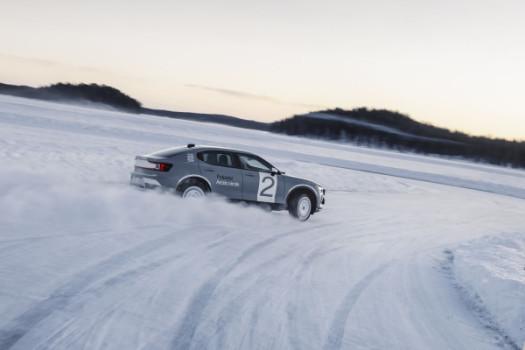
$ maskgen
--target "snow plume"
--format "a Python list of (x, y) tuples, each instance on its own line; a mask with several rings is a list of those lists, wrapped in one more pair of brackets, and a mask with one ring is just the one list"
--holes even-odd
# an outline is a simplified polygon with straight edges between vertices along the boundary
[[(0, 221), (4, 231), (14, 238), (23, 233), (35, 236), (49, 232), (63, 231), (124, 229), (144, 225), (193, 225), (197, 222), (204, 225), (249, 225), (258, 226), (268, 219), (268, 214), (258, 208), (245, 208), (239, 213), (239, 205), (229, 203), (219, 198), (208, 200), (183, 200), (171, 193), (161, 193), (153, 191), (143, 191), (124, 184), (116, 184), (80, 182), (66, 173), (41, 173), (20, 169), (0, 172), (0, 210), (2, 214)], [(289, 221), (286, 216), (276, 215), (280, 220)]]

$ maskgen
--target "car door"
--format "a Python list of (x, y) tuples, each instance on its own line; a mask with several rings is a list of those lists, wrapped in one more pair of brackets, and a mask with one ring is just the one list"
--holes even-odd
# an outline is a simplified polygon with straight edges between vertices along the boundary
[(272, 203), (276, 202), (277, 189), (281, 186), (279, 179), (280, 176), (272, 172), (272, 166), (267, 162), (258, 156), (247, 154), (238, 154), (239, 160), (243, 175), (243, 199), (249, 201)]
[(242, 199), (243, 195), (243, 177), (242, 170), (239, 168), (238, 159), (233, 153), (225, 151), (200, 151), (197, 155), (202, 176), (206, 177), (209, 181), (212, 187), (212, 192), (214, 192), (232, 199)]

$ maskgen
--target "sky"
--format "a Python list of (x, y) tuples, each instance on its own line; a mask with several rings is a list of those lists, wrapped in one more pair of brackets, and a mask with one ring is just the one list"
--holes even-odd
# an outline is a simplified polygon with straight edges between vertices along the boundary
[(357, 107), (384, 108), (405, 113), (417, 120), (475, 134), (525, 140), (525, 1), (505, 0), (440, 0), (371, 0), (367, 1), (339, 0), (270, 0), (260, 1), (238, 0), (206, 1), (151, 0), (147, 1), (117, 0), (31, 0), (0, 0), (0, 82), (37, 86), (60, 82), (90, 82), (113, 85), (150, 107), (185, 111), (227, 114), (262, 121), (272, 121), (315, 110), (338, 107), (348, 109)]

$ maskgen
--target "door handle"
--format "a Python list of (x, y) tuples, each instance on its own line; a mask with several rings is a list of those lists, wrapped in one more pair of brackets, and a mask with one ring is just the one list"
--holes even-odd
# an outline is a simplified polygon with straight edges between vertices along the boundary
[(210, 168), (204, 168), (203, 170), (207, 172), (215, 172), (215, 170)]
[(245, 176), (250, 177), (255, 177), (255, 175), (251, 174), (245, 174)]

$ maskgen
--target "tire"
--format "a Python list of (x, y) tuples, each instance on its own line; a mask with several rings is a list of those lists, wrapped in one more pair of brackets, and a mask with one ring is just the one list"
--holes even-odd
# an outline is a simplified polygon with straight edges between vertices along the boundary
[(205, 197), (208, 191), (209, 190), (198, 181), (189, 181), (185, 183), (180, 187), (179, 193), (182, 198), (193, 198), (191, 199), (197, 198), (201, 198)]
[(311, 215), (312, 211), (312, 201), (310, 197), (305, 193), (301, 193), (291, 199), (288, 209), (289, 212), (292, 216), (300, 221), (304, 221), (308, 220)]

